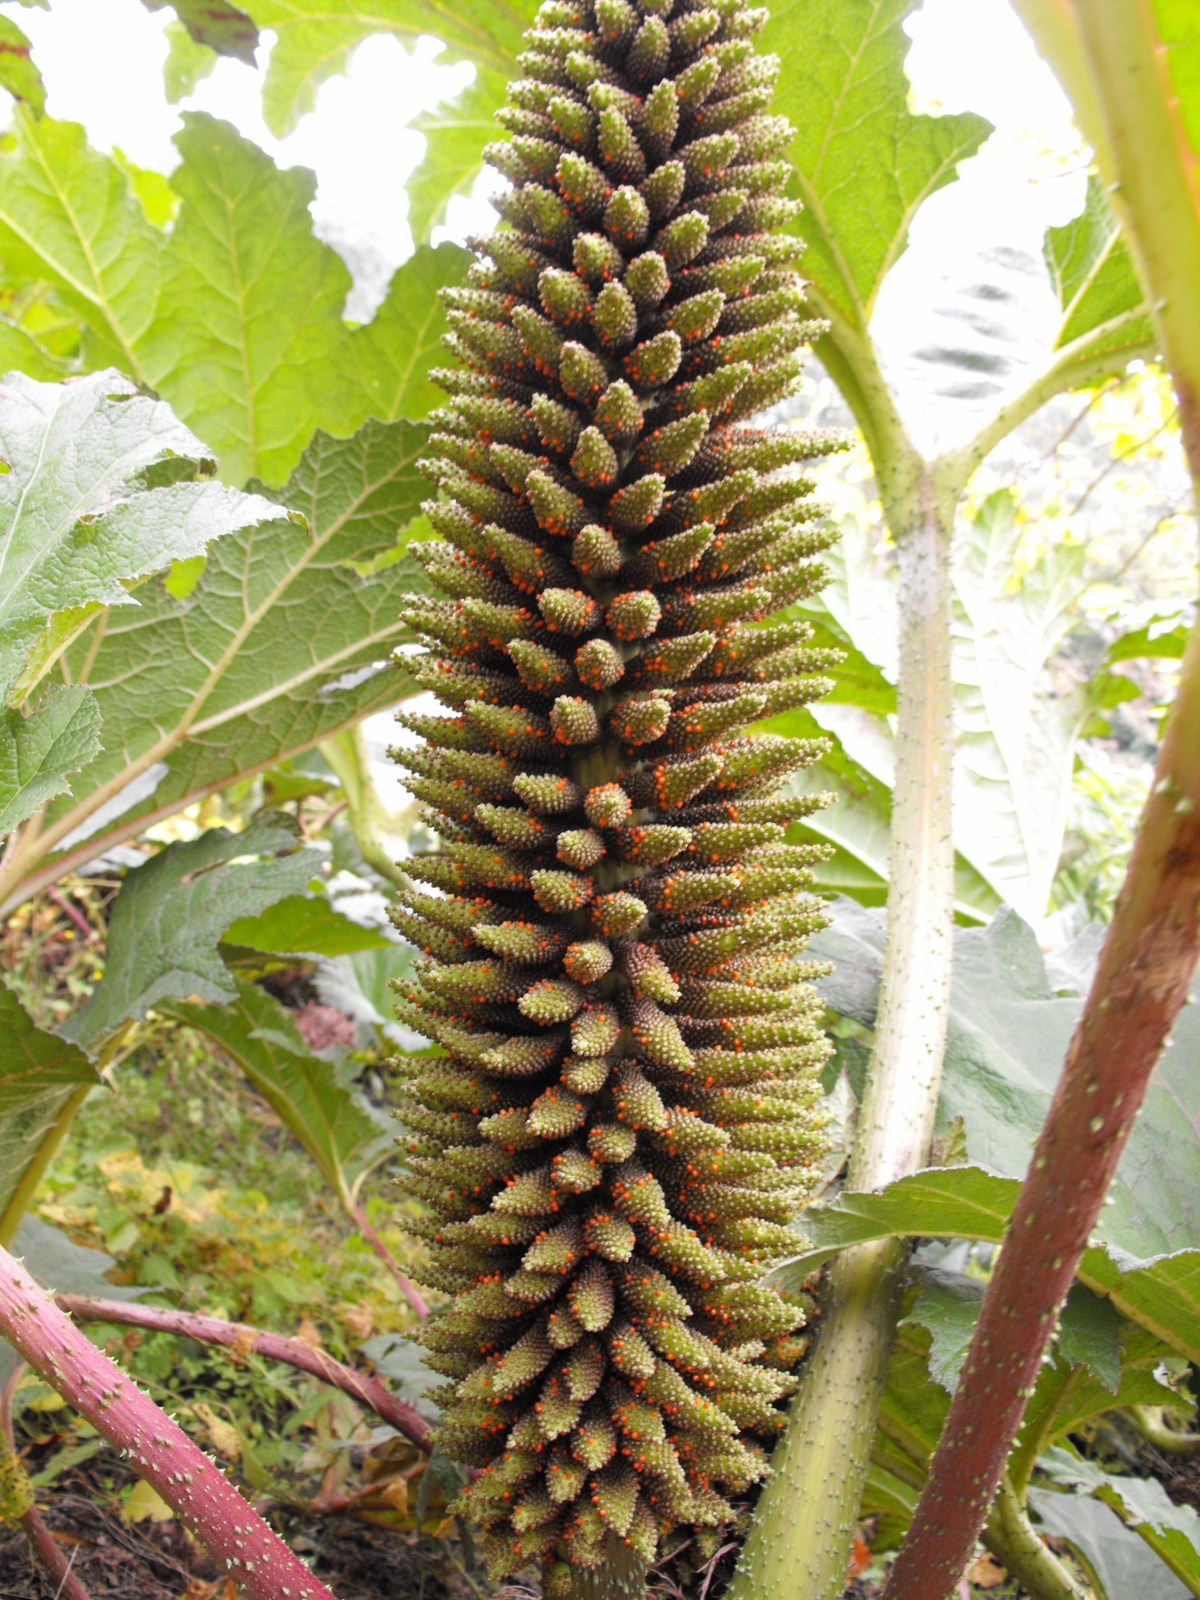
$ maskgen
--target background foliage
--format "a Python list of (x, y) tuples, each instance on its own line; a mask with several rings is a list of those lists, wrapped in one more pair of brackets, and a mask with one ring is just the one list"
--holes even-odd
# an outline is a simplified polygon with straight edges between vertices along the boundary
[[(273, 134), (293, 129), (364, 39), (385, 31), (409, 46), (432, 29), (476, 75), (458, 98), (417, 119), (428, 147), (407, 188), (415, 247), (365, 324), (344, 320), (352, 272), (313, 229), (311, 174), (281, 167), (228, 123), (187, 111), (169, 178), (91, 147), (81, 126), (53, 119), (18, 23), (6, 17), (0, 82), (19, 102), (0, 162), (0, 659), (0, 1151), (0, 1232), (54, 1288), (130, 1292), (318, 1338), (335, 1354), (368, 1360), (412, 1398), (424, 1377), (400, 1334), (413, 1318), (398, 1286), (386, 1086), (391, 990), (410, 955), (386, 922), (386, 897), (406, 855), (431, 843), (382, 798), (373, 717), (410, 696), (398, 597), (421, 583), (404, 546), (425, 533), (418, 474), (444, 324), (436, 291), (463, 279), (466, 251), (432, 239), (452, 197), (471, 193), (531, 6), (245, 0), (146, 4), (173, 11), (166, 86), (178, 96), (225, 54), (263, 61), (262, 110)], [(1094, 179), (1082, 214), (1044, 240), (1059, 327), (973, 437), (933, 459), (917, 451), (872, 333), (872, 315), (919, 210), (987, 140), (983, 118), (913, 111), (904, 67), (911, 0), (781, 0), (764, 39), (784, 60), (777, 105), (799, 128), (792, 153), (815, 310), (827, 321), (811, 383), (781, 421), (843, 421), (858, 431), (853, 451), (819, 476), (843, 535), (811, 622), (847, 659), (831, 699), (771, 724), (789, 736), (830, 735), (830, 754), (798, 781), (840, 795), (810, 831), (835, 846), (822, 884), (836, 898), (823, 950), (837, 965), (824, 993), (840, 1048), (828, 1081), (832, 1107), (851, 1126), (875, 1013), (895, 748), (895, 536), (904, 532), (913, 472), (935, 481), (954, 526), (956, 955), (951, 1041), (940, 1112), (942, 1165), (875, 1196), (838, 1195), (802, 1220), (795, 1282), (842, 1242), (894, 1233), (936, 1240), (917, 1255), (862, 1514), (876, 1564), (899, 1542), (938, 1431), (989, 1263), (1054, 1081), (1117, 885), (1196, 593), (1175, 416), (1127, 249)], [(1161, 1492), (1148, 1449), (1183, 1449), (1200, 1302), (1195, 1011), (1189, 1012), (1156, 1084), (1019, 1441), (1011, 1472), (1043, 1530), (1067, 1541), (1097, 1595), (1200, 1593), (1196, 1518)], [(442, 1523), (447, 1471), (307, 1379), (153, 1335), (121, 1347), (133, 1368), (269, 1502), (316, 1525), (334, 1505), (407, 1536)], [(52, 1394), (18, 1379), (19, 1442), (44, 1489), (100, 1452), (100, 1441), (54, 1417)], [(944, 390), (992, 358), (966, 320), (938, 366)], [(727, 1572), (704, 1546), (660, 1578), (690, 1594)], [(435, 1582), (478, 1584), (469, 1548), (454, 1544)], [(1194, 59), (1180, 91), (1200, 105)]]

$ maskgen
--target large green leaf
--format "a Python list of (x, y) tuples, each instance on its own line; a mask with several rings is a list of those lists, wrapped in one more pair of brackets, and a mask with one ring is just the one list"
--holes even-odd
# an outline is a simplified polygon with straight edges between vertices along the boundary
[(337, 910), (323, 894), (289, 895), (252, 917), (238, 917), (225, 931), (224, 940), (229, 945), (267, 953), (327, 957), (333, 957), (396, 946), (395, 941), (379, 930), (354, 921)]
[(1151, 320), (1142, 303), (1142, 293), (1134, 265), (1097, 176), (1089, 179), (1084, 210), (1067, 224), (1048, 230), (1043, 251), (1062, 314), (1055, 345), (1058, 350), (1087, 335), (1092, 352), (1111, 351), (1113, 370), (1122, 370), (1132, 356), (1140, 353), (1155, 340)]
[[(950, 1403), (949, 1381), (954, 1379), (974, 1327), (983, 1285), (956, 1276), (954, 1293), (928, 1291), (929, 1275), (921, 1274), (926, 1288), (908, 1304), (889, 1366), (880, 1419), (880, 1432), (922, 1476), (941, 1434)], [(1104, 1412), (1129, 1404), (1168, 1404), (1174, 1395), (1155, 1377), (1163, 1356), (1156, 1337), (1138, 1325), (1112, 1317), (1115, 1335), (1102, 1354), (1111, 1382), (1100, 1381), (1087, 1360), (1077, 1359), (1060, 1336), (1054, 1345), (1029, 1397), (1013, 1460), (1020, 1467), (1023, 1455), (1039, 1452), (1054, 1439), (1064, 1437)], [(887, 1451), (877, 1451), (877, 1459), (886, 1464)]]
[(303, 888), (319, 865), (314, 851), (298, 849), (300, 832), (291, 817), (263, 815), (238, 834), (222, 828), (208, 830), (192, 840), (172, 844), (127, 874), (113, 908), (108, 933), (105, 978), (86, 1003), (59, 1031), (91, 1051), (126, 1020), (142, 1018), (159, 1001), (197, 997), (211, 1002), (234, 999), (236, 990), (217, 952), (218, 942), (235, 919), (256, 915), (268, 905)]
[(99, 749), (99, 711), (92, 693), (84, 686), (53, 687), (30, 708), (28, 716), (16, 709), (0, 708), (0, 839), (46, 803), (69, 788), (67, 778), (96, 756)]
[(884, 277), (906, 247), (909, 225), (923, 201), (954, 178), (958, 163), (975, 152), (990, 129), (987, 122), (971, 113), (940, 117), (913, 114), (908, 107), (909, 86), (903, 63), (910, 43), (902, 28), (914, 0), (777, 0), (762, 38), (764, 48), (778, 53), (781, 67), (775, 110), (789, 116), (797, 130), (791, 153), (805, 210), (799, 229), (810, 244), (804, 265), (822, 313), (862, 330), (866, 327)]
[(1186, 1600), (1189, 1592), (1133, 1530), (1125, 1526), (1113, 1508), (1087, 1496), (1034, 1488), (1029, 1495), (1030, 1505), (1037, 1517), (1040, 1531), (1065, 1541), (1082, 1560), (1093, 1579), (1103, 1600)]
[(465, 281), (469, 257), (454, 244), (444, 243), (434, 248), (422, 245), (394, 274), (385, 298), (371, 322), (351, 335), (350, 351), (359, 386), (352, 417), (419, 420), (444, 401), (444, 393), (429, 379), (429, 371), (445, 354), (441, 340), (446, 328), (439, 290)]
[(14, 147), (0, 155), (0, 248), (10, 280), (49, 281), (87, 329), (85, 355), (90, 366), (116, 365), (137, 379), (145, 376), (133, 346), (155, 316), (160, 284), (163, 237), (147, 220), (130, 187), (128, 177), (117, 162), (88, 148), (82, 126), (36, 117), (19, 107), (13, 120)]
[(239, 980), (233, 1005), (169, 1004), (164, 1012), (194, 1027), (225, 1052), (246, 1076), (316, 1163), (344, 1205), (352, 1205), (363, 1177), (396, 1147), (389, 1121), (382, 1123), (369, 1114), (351, 1088), (352, 1073), (340, 1062), (311, 1054), (284, 1008), (257, 986)]
[[(939, 1114), (942, 1129), (961, 1119), (970, 1164), (918, 1173), (875, 1195), (843, 1194), (832, 1206), (805, 1211), (802, 1228), (821, 1260), (848, 1243), (869, 1237), (950, 1236), (1000, 1240), (1042, 1124), (1082, 1005), (1081, 998), (1054, 993), (1043, 956), (1029, 927), (1007, 912), (985, 929), (957, 929), (946, 1057)], [(1164, 1339), (1193, 1356), (1200, 1354), (1200, 1101), (1200, 1006), (1185, 1007), (1127, 1146), (1096, 1232), (1102, 1242), (1086, 1252), (1079, 1274), (1083, 1282)], [(835, 974), (821, 985), (832, 1009), (866, 1026), (873, 1024), (882, 964), (883, 924), (880, 915), (844, 901), (836, 909), (834, 925), (812, 940), (813, 955), (835, 962)], [(790, 1272), (801, 1277), (817, 1258), (807, 1251)]]
[[(81, 127), (17, 113), (14, 149), (0, 153), (0, 247), (10, 272), (50, 285), (85, 325), (85, 365), (112, 365), (158, 390), (219, 459), (223, 478), (238, 485), (252, 474), (277, 485), (285, 479), (318, 429), (348, 437), (370, 418), (419, 420), (438, 399), (425, 374), (446, 330), (436, 290), (463, 277), (466, 256), (452, 244), (420, 251), (399, 269), (374, 320), (353, 328), (341, 316), (352, 279), (337, 253), (314, 237), (308, 208), (315, 192), (313, 175), (303, 169), (280, 171), (263, 151), (219, 120), (191, 113), (178, 139), (184, 161), (171, 180), (182, 201), (169, 236), (150, 224), (124, 165), (87, 147)], [(36, 347), (12, 328), (13, 361), (38, 358)]]
[(58, 1138), (59, 1122), (70, 1102), (82, 1089), (101, 1082), (98, 1073), (78, 1046), (38, 1028), (10, 989), (0, 981), (0, 1238), (11, 1241), (23, 1205), (16, 1206), (28, 1174), (40, 1169), (44, 1150)]
[[(9, 863), (10, 895), (19, 898), (38, 877), (75, 867), (204, 795), (286, 758), (403, 697), (406, 681), (387, 656), (405, 634), (399, 618), (402, 594), (420, 586), (423, 575), (401, 560), (364, 579), (348, 563), (365, 563), (393, 549), (417, 508), (423, 486), (413, 467), (427, 436), (420, 426), (371, 424), (349, 441), (317, 436), (279, 499), (304, 517), (246, 531), (215, 543), (197, 584), (180, 600), (159, 580), (142, 585), (139, 609), (122, 608), (101, 618), (73, 646), (66, 660), (73, 680), (90, 682), (103, 717), (104, 749), (73, 784), (74, 800), (55, 802), (38, 842)], [(53, 865), (44, 864), (53, 851), (64, 851)]]
[(1188, 1504), (1175, 1505), (1158, 1479), (1115, 1475), (1067, 1450), (1057, 1448), (1050, 1452), (1046, 1466), (1057, 1483), (1081, 1487), (1114, 1511), (1128, 1527), (1132, 1528), (1187, 1586), (1193, 1594), (1200, 1593), (1200, 1514)]
[(345, 70), (356, 47), (367, 37), (380, 32), (408, 42), (431, 33), (454, 47), (454, 59), (466, 58), (506, 74), (513, 68), (523, 29), (532, 21), (535, 5), (528, 0), (474, 0), (458, 7), (445, 0), (244, 0), (245, 6), (261, 28), (273, 30), (276, 36), (264, 89), (264, 115), (271, 131), (281, 137), (314, 105), (316, 88), (327, 78)]
[(213, 446), (226, 477), (237, 483), (254, 474), (272, 485), (284, 481), (317, 429), (349, 436), (370, 417), (418, 419), (434, 399), (423, 372), (444, 328), (436, 289), (455, 275), (462, 253), (448, 246), (401, 271), (376, 319), (362, 329), (350, 329), (341, 315), (352, 280), (338, 253), (314, 238), (309, 207), (315, 195), (315, 178), (307, 169), (278, 170), (267, 155), (228, 124), (193, 112), (176, 138), (184, 161), (171, 180), (183, 202), (167, 250), (158, 316), (137, 348), (147, 376)]
[(254, 474), (271, 483), (285, 479), (318, 425), (340, 432), (351, 403), (351, 378), (341, 357), (348, 334), (340, 313), (352, 280), (337, 254), (314, 238), (308, 208), (315, 195), (315, 177), (306, 169), (277, 170), (268, 156), (226, 123), (192, 112), (176, 139), (183, 161), (171, 180), (183, 203), (168, 245), (158, 314), (138, 349), (148, 380), (166, 394), (213, 447), (228, 478), (239, 483)]
[[(1023, 1177), (1051, 1100), (1083, 1002), (1078, 995), (1063, 996), (1050, 981), (1045, 958), (1030, 928), (1011, 912), (1004, 912), (985, 929), (956, 929), (947, 1046), (938, 1121), (943, 1129), (961, 1118), (969, 1159), (1003, 1176)], [(1099, 1226), (1104, 1237), (1130, 1257), (1154, 1257), (1200, 1243), (1200, 1080), (1194, 1065), (1200, 1057), (1200, 1006), (1184, 1007), (1133, 1130)], [(873, 1024), (882, 964), (884, 925), (881, 914), (840, 901), (831, 926), (812, 940), (813, 955), (834, 962), (835, 972), (820, 987), (832, 1009), (866, 1026)]]
[(211, 540), (277, 515), (277, 506), (211, 481), (153, 483), (155, 468), (168, 467), (171, 478), (211, 475), (214, 465), (207, 450), (166, 405), (143, 396), (120, 374), (107, 370), (66, 384), (42, 384), (13, 372), (0, 385), (0, 456), (7, 469), (0, 477), (0, 692), (8, 692), (34, 652), (38, 671), (90, 614), (103, 607), (137, 604), (128, 590), (134, 580), (204, 550)]
[[(808, 1244), (801, 1254), (776, 1271), (775, 1280), (781, 1286), (798, 1286), (816, 1267), (850, 1244), (885, 1238), (958, 1237), (1001, 1243), (1019, 1188), (1019, 1181), (973, 1165), (923, 1170), (874, 1193), (845, 1192), (829, 1205), (806, 1210), (802, 1229)], [(1195, 1361), (1200, 1358), (1200, 1249), (1185, 1249), (1144, 1260), (1135, 1259), (1115, 1245), (1104, 1243), (1089, 1248), (1082, 1259), (1078, 1279), (1097, 1294), (1108, 1296), (1124, 1315)]]
[[(979, 1278), (935, 1268), (921, 1268), (918, 1273), (919, 1292), (907, 1314), (910, 1321), (920, 1324), (930, 1332), (929, 1375), (933, 1381), (952, 1394), (968, 1351), (983, 1298), (984, 1284)], [(1086, 1367), (1105, 1391), (1099, 1407), (1106, 1410), (1121, 1381), (1120, 1319), (1111, 1303), (1078, 1284), (1073, 1286), (1061, 1313), (1056, 1348), (1065, 1366)]]

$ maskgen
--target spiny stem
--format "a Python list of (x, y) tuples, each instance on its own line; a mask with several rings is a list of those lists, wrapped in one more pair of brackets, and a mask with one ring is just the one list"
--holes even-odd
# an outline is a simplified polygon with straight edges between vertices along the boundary
[(299, 1340), (261, 1331), (247, 1325), (190, 1312), (81, 1295), (57, 1294), (54, 1299), (60, 1308), (78, 1320), (106, 1322), (164, 1332), (231, 1349), (238, 1360), (253, 1354), (290, 1365), (339, 1389), (362, 1404), (424, 1451), (429, 1449), (430, 1426), (416, 1410), (395, 1396), (375, 1377), (359, 1372)]
[(911, 1529), (889, 1577), (884, 1600), (942, 1600), (961, 1573), (988, 1512), (1060, 1310), (1090, 1237), (1166, 1038), (1185, 1001), (1200, 952), (1200, 632), (1193, 630), (1149, 799), (1138, 830), (1126, 878), (1088, 999), (1072, 1040), (1063, 1073), (984, 1299), (972, 1344)]
[(243, 1588), (251, 1600), (336, 1600), (333, 1596), (257, 1515), (209, 1457), (70, 1321), (16, 1259), (0, 1249), (0, 1333), (22, 1358), (122, 1453)]

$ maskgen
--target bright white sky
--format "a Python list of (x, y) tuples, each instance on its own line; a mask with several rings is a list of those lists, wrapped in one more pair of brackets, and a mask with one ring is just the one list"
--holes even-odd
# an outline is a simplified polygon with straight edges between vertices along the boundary
[[(1053, 331), (1053, 303), (1038, 264), (1044, 228), (1078, 213), (1083, 199), (1083, 163), (1065, 99), (1005, 0), (927, 0), (908, 25), (914, 41), (908, 60), (915, 109), (937, 111), (975, 110), (988, 118), (998, 130), (980, 158), (963, 166), (963, 180), (926, 203), (913, 230), (912, 247), (886, 283), (873, 325), (919, 441), (930, 448), (946, 444), (1040, 357), (1035, 345), (1004, 349), (1013, 322), (1048, 343)], [(422, 152), (423, 140), (407, 126), (412, 118), (468, 81), (470, 68), (438, 66), (436, 41), (422, 39), (412, 51), (379, 36), (359, 47), (348, 72), (321, 87), (316, 109), (285, 142), (272, 139), (261, 118), (259, 74), (247, 66), (225, 59), (184, 105), (227, 118), (285, 165), (304, 164), (317, 172), (318, 198), (313, 212), (319, 229), (373, 243), (379, 256), (396, 265), (411, 249), (403, 184)], [(148, 13), (138, 0), (54, 0), (49, 12), (8, 2), (0, 9), (27, 30), (47, 85), (49, 114), (83, 122), (96, 147), (119, 147), (138, 164), (168, 172), (178, 159), (170, 138), (180, 120), (160, 89), (168, 11)], [(968, 324), (971, 342), (999, 358), (1001, 375), (947, 395), (945, 362), (931, 357), (961, 340)], [(484, 224), (479, 201), (453, 203), (448, 236), (459, 238)], [(1000, 288), (1011, 303), (990, 312), (995, 328), (979, 327), (986, 304), (971, 292), (983, 281)], [(1000, 262), (979, 259), (998, 246), (1023, 254)]]

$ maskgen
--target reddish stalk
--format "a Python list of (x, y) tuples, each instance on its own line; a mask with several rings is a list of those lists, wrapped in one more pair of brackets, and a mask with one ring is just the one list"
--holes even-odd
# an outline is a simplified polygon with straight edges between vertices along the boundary
[(403, 1272), (383, 1241), (368, 1220), (362, 1207), (355, 1202), (348, 1206), (350, 1216), (363, 1239), (385, 1265), (395, 1280), (402, 1293), (418, 1317), (423, 1321), (428, 1317), (429, 1308), (420, 1293)]
[(1164, 1043), (1185, 1000), (1200, 953), (1200, 630), (1193, 629), (1151, 794), (1138, 830), (1124, 885), (1063, 1073), (984, 1300), (971, 1348), (912, 1525), (890, 1575), (882, 1600), (946, 1600), (962, 1573), (992, 1502), (1058, 1315), (1101, 1208)]
[(204, 1343), (232, 1349), (239, 1358), (254, 1354), (291, 1365), (340, 1390), (376, 1414), (421, 1449), (429, 1451), (430, 1426), (415, 1409), (391, 1393), (378, 1378), (365, 1374), (296, 1339), (261, 1331), (247, 1325), (195, 1313), (79, 1295), (57, 1294), (54, 1299), (61, 1309), (79, 1320), (108, 1322), (182, 1336)]
[(93, 1600), (82, 1581), (73, 1574), (70, 1562), (64, 1556), (33, 1502), (32, 1490), (17, 1457), (11, 1411), (12, 1397), (25, 1363), (18, 1360), (0, 1395), (0, 1430), (15, 1473), (19, 1474), (21, 1486), (30, 1499), (19, 1520), (35, 1558), (57, 1584), (56, 1595), (64, 1600)]
[(67, 898), (64, 894), (52, 885), (47, 891), (47, 895), (71, 922), (88, 944), (100, 943), (98, 935), (82, 914)]
[(125, 1456), (253, 1600), (336, 1600), (246, 1502), (221, 1471), (163, 1411), (84, 1336), (12, 1255), (0, 1249), (0, 1333), (21, 1357)]

